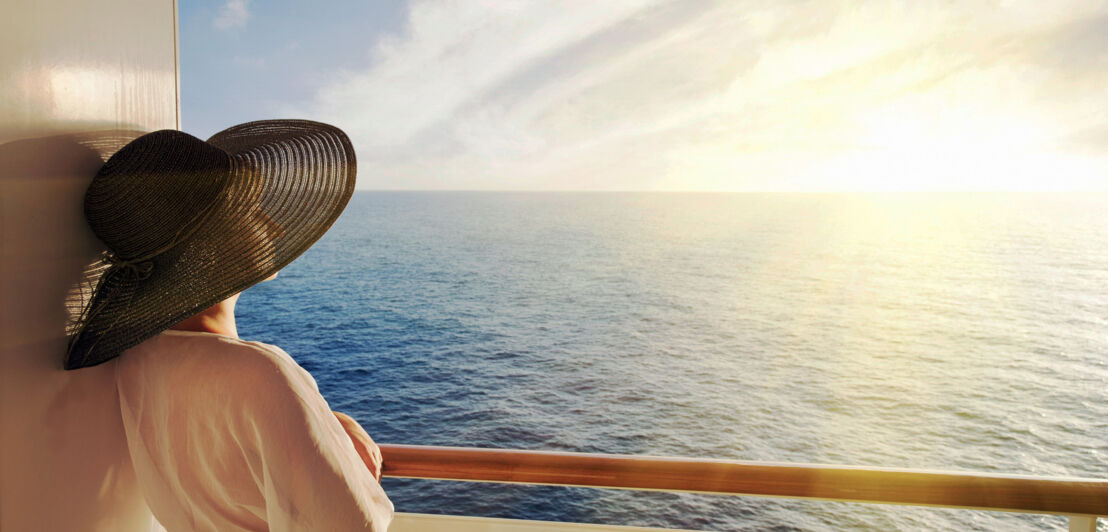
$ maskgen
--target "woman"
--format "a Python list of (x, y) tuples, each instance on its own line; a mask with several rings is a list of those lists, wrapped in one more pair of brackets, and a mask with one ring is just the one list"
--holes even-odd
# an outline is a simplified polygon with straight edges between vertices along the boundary
[(379, 483), (381, 455), (367, 434), (353, 419), (330, 410), (311, 376), (278, 347), (239, 339), (233, 313), (240, 291), (258, 282), (269, 279), (321, 237), (345, 207), (353, 190), (356, 169), (353, 148), (340, 130), (316, 122), (283, 120), (248, 123), (221, 131), (206, 142), (176, 131), (159, 131), (137, 138), (110, 158), (91, 183), (85, 198), (86, 220), (108, 249), (97, 268), (100, 278), (74, 329), (64, 367), (75, 370), (117, 358), (116, 381), (129, 451), (142, 491), (156, 519), (169, 530), (386, 530), (393, 510)]

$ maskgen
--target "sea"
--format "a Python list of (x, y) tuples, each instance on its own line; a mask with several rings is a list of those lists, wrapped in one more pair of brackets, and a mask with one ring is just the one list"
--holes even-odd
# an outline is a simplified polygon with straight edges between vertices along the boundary
[[(273, 280), (247, 290), (238, 304), (240, 336), (280, 345), (313, 374), (331, 407), (355, 416), (377, 442), (851, 465), (1060, 476), (1108, 478), (1108, 195), (1068, 193), (889, 193), (879, 194), (527, 192), (364, 192), (358, 192), (329, 233)], [(383, 484), (399, 511), (726, 531), (941, 530), (1065, 530), (1066, 517), (1011, 513), (713, 495), (385, 478)]]

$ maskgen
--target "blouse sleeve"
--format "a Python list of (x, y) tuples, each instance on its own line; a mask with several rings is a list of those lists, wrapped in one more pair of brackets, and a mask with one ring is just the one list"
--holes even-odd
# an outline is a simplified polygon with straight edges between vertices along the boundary
[(269, 356), (259, 358), (263, 367), (239, 376), (249, 380), (250, 397), (242, 410), (241, 428), (248, 436), (257, 454), (252, 466), (255, 481), (264, 494), (266, 518), (271, 531), (333, 531), (362, 530), (385, 531), (392, 517), (393, 507), (379, 484), (362, 461), (345, 431), (318, 390), (315, 380), (283, 351), (275, 346), (253, 343)]

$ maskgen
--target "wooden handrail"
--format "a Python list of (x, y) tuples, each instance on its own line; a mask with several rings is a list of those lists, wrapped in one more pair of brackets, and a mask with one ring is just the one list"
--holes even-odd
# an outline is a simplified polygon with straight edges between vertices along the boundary
[(713, 493), (947, 507), (1053, 514), (1108, 516), (1108, 480), (1079, 478), (1038, 477), (982, 473), (945, 472), (840, 466), (577, 453), (383, 444), (384, 476), (438, 479)]

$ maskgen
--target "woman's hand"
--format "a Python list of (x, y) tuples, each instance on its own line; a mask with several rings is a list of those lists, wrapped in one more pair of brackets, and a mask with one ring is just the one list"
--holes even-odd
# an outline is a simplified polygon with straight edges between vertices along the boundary
[(380, 450), (363, 428), (351, 417), (343, 413), (335, 411), (334, 414), (353, 443), (360, 457), (376, 480), (380, 481), (382, 465), (382, 456)]

